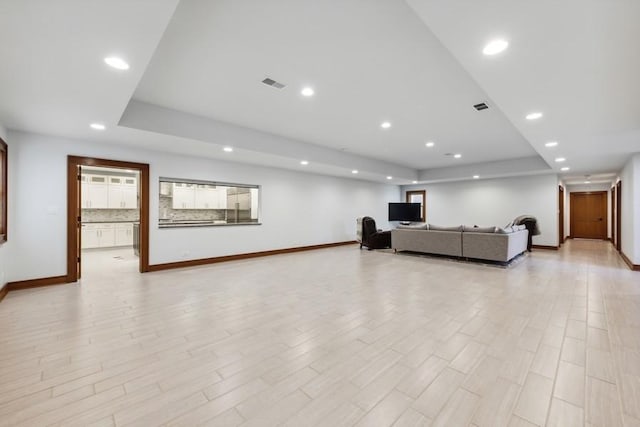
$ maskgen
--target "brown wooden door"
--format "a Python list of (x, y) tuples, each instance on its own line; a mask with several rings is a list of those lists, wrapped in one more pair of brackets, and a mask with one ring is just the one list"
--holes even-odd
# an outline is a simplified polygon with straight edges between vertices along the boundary
[(571, 193), (570, 198), (570, 211), (571, 233), (572, 237), (577, 238), (607, 239), (607, 191), (601, 192)]

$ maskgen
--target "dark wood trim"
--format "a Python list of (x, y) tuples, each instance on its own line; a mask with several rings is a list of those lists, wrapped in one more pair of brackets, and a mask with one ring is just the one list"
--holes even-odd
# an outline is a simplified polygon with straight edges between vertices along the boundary
[(533, 250), (534, 249), (551, 250), (558, 250), (559, 248), (559, 246), (546, 245), (532, 245)]
[(8, 147), (5, 141), (0, 137), (0, 168), (2, 169), (1, 173), (0, 192), (0, 244), (1, 244), (7, 241), (8, 231), (7, 229), (8, 225), (8, 154)]
[(621, 224), (622, 195), (621, 190), (621, 180), (616, 185), (616, 249), (621, 252), (622, 229)]
[(636, 264), (632, 264), (634, 263), (628, 258), (624, 252), (620, 251), (620, 254), (625, 263), (626, 263), (631, 270), (636, 271), (640, 271), (640, 265)]
[(345, 245), (355, 244), (358, 242), (354, 241), (347, 241), (314, 245), (281, 249), (256, 252), (239, 254), (208, 258), (199, 259), (158, 264), (149, 265), (149, 271), (157, 271), (198, 266), (217, 263), (261, 257), (298, 252), (342, 246)]
[(8, 288), (8, 284), (7, 284), (1, 289), (0, 290), (0, 302), (2, 301), (7, 294), (9, 290)]
[(559, 214), (559, 245), (563, 245), (565, 239), (564, 232), (564, 188), (559, 184), (559, 192), (558, 196), (559, 206), (558, 210)]
[(421, 220), (426, 223), (426, 190), (407, 190), (405, 194), (405, 200), (408, 204), (410, 202), (410, 198), (411, 194), (417, 194), (422, 195), (422, 201), (423, 199), (422, 208), (422, 216)]
[(610, 190), (610, 196), (611, 206), (610, 204), (611, 230), (609, 239), (615, 246), (615, 238), (616, 228), (615, 230), (616, 225), (615, 220), (616, 222), (615, 213), (615, 184)]
[(77, 219), (80, 215), (80, 201), (78, 192), (79, 184), (77, 177), (78, 166), (89, 166), (139, 170), (140, 212), (140, 250), (139, 269), (141, 273), (149, 271), (149, 201), (150, 197), (149, 190), (149, 164), (76, 156), (69, 155), (68, 160), (67, 183), (67, 274), (66, 278), (67, 282), (76, 282), (80, 276), (78, 269), (78, 259), (80, 248), (78, 225)]
[(11, 282), (7, 283), (6, 287), (8, 291), (13, 291), (26, 289), (46, 286), (63, 284), (70, 283), (66, 281), (68, 276), (65, 275), (61, 276), (56, 276), (37, 279), (32, 279), (20, 281)]

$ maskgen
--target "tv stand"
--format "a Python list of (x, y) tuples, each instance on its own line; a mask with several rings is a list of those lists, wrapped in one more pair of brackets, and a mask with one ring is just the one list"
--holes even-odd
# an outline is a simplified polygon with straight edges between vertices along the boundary
[(401, 221), (400, 224), (403, 225), (411, 225), (411, 222), (409, 221)]

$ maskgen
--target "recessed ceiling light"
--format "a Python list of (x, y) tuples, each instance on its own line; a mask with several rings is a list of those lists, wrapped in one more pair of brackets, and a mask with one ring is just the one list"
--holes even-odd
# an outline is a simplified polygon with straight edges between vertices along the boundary
[(223, 151), (228, 152), (233, 152), (233, 148), (231, 147), (225, 147), (224, 146)]
[(461, 158), (462, 156), (461, 154), (457, 153), (456, 155), (455, 153), (453, 157), (457, 159)]
[(104, 62), (110, 66), (119, 70), (127, 70), (130, 68), (129, 64), (122, 59), (118, 57), (106, 57), (105, 59), (104, 57)]
[(389, 129), (391, 127), (391, 123), (387, 121), (386, 121), (382, 123), (381, 126), (384, 129)]
[(309, 87), (306, 87), (302, 89), (301, 94), (306, 97), (310, 97), (314, 95), (315, 92), (313, 88)]
[(584, 181), (584, 184), (589, 184), (592, 182), (590, 181)]
[(555, 141), (552, 141), (545, 143), (545, 146), (548, 147), (556, 147), (558, 144), (559, 143)]
[(355, 169), (350, 172), (353, 174), (358, 174), (358, 170), (355, 170)]
[(303, 160), (299, 162), (301, 163), (299, 164), (303, 165), (307, 165), (310, 163), (306, 160)]
[(490, 42), (485, 46), (483, 50), (483, 54), (488, 55), (494, 55), (499, 53), (503, 51), (508, 47), (509, 43), (505, 40), (501, 39), (497, 39)]
[(105, 125), (100, 123), (93, 123), (89, 125), (91, 126), (90, 127), (95, 130), (105, 130)]
[(435, 143), (431, 141), (427, 142), (426, 142), (425, 146), (429, 148), (434, 147)]
[(562, 166), (561, 171), (569, 171), (570, 169), (570, 167), (563, 167)]
[(474, 174), (473, 179), (478, 179), (481, 177), (479, 175), (475, 175)]
[(415, 180), (411, 182), (414, 184), (417, 184), (419, 182)]
[(543, 113), (539, 112), (534, 112), (526, 115), (526, 119), (529, 120), (536, 120), (542, 117), (543, 115)]
[(562, 157), (557, 157), (559, 158), (555, 158), (555, 162), (562, 162), (566, 161), (566, 158)]
[(387, 180), (391, 180), (392, 178), (392, 176), (387, 176), (386, 178)]

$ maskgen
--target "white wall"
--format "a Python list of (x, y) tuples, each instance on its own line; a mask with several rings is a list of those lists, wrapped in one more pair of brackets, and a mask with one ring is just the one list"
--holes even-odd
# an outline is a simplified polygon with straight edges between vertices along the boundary
[[(208, 159), (181, 156), (154, 151), (139, 150), (111, 144), (100, 144), (47, 136), (10, 131), (12, 160), (10, 187), (10, 212), (17, 220), (10, 223), (9, 232), (15, 243), (12, 247), (13, 259), (9, 273), (9, 281), (62, 275), (66, 273), (66, 177), (67, 155), (87, 156), (146, 163), (150, 163), (150, 263), (154, 264), (235, 254), (351, 240), (355, 239), (355, 218), (367, 214), (376, 218), (379, 228), (387, 228), (387, 203), (400, 200), (400, 187), (349, 179), (317, 175)], [(158, 212), (158, 180), (160, 176), (262, 185), (261, 216), (262, 226), (230, 226), (220, 227), (161, 229), (157, 228)]]
[(605, 184), (592, 184), (570, 185), (564, 187), (566, 192), (565, 196), (566, 200), (565, 209), (565, 235), (568, 236), (571, 234), (570, 225), (570, 193), (578, 192), (601, 191), (607, 191), (607, 237), (612, 238), (612, 224), (611, 199), (611, 184), (607, 183)]
[[(6, 285), (7, 279), (7, 270), (8, 260), (7, 262), (8, 254), (8, 243), (3, 243), (5, 244), (0, 245), (0, 290)], [(5, 127), (0, 123), (0, 136), (7, 144), (9, 147), (9, 142), (7, 139), (7, 132)], [(11, 150), (9, 149), (9, 153), (11, 154)], [(8, 219), (11, 220), (11, 218)]]
[(622, 228), (621, 239), (621, 251), (635, 264), (640, 264), (640, 154), (637, 154), (627, 162), (620, 175), (622, 183), (621, 214), (621, 224)]
[(493, 225), (504, 226), (519, 215), (528, 214), (536, 216), (542, 234), (533, 238), (533, 244), (553, 246), (558, 246), (558, 179), (556, 175), (534, 175), (532, 176), (468, 181), (460, 182), (405, 186), (402, 187), (404, 201), (404, 193), (408, 190), (426, 189), (427, 195), (427, 221), (439, 225), (473, 225), (488, 226)]

